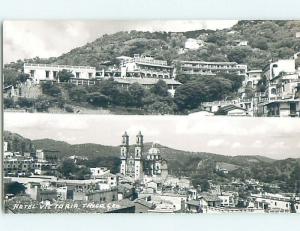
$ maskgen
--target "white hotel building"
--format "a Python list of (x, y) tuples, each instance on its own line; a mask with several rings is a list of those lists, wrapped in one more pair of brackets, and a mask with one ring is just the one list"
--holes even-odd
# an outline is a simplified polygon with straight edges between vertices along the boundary
[(24, 63), (24, 72), (25, 74), (29, 74), (29, 76), (33, 81), (34, 83), (39, 84), (40, 81), (51, 80), (57, 80), (57, 76), (58, 72), (64, 70), (64, 69), (69, 71), (73, 73), (75, 79), (91, 79), (95, 78), (96, 74), (96, 69), (95, 67), (85, 66), (73, 66), (67, 65), (45, 64), (34, 64)]
[(242, 64), (238, 64), (235, 62), (214, 62), (194, 61), (179, 61), (180, 65), (180, 70), (181, 70), (183, 74), (206, 75), (216, 75), (219, 73), (230, 73), (239, 75), (246, 76), (247, 70), (247, 65)]

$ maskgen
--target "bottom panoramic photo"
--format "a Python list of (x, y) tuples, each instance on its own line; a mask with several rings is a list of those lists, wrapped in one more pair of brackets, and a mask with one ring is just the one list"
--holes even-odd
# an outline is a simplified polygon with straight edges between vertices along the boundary
[(294, 118), (242, 118), (198, 116), (131, 116), (79, 115), (31, 113), (8, 113), (4, 114), (3, 196), (4, 213), (172, 213), (283, 213), (300, 213), (300, 145), (299, 141), (300, 125)]

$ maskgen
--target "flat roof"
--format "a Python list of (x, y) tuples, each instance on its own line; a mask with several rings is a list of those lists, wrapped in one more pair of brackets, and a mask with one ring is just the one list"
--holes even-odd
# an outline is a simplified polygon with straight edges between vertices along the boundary
[(63, 68), (76, 69), (74, 68), (83, 69), (92, 69), (96, 70), (96, 68), (91, 66), (78, 66), (66, 65), (50, 64), (38, 64), (28, 63), (24, 63), (24, 68), (25, 66), (40, 67), (50, 67), (54, 68), (54, 67), (59, 68)]
[(199, 63), (208, 64), (212, 64), (219, 65), (217, 64), (221, 65), (219, 64), (228, 65), (246, 65), (244, 64), (239, 64), (235, 62), (214, 62), (198, 61), (180, 61), (178, 62), (185, 63)]
[(119, 77), (121, 78), (114, 78), (114, 82), (115, 81), (119, 83), (128, 84), (138, 83), (142, 85), (152, 85), (156, 84), (159, 80), (161, 80), (165, 81), (167, 85), (181, 85), (181, 83), (173, 79), (165, 79), (147, 78), (135, 78), (133, 77), (123, 78)]

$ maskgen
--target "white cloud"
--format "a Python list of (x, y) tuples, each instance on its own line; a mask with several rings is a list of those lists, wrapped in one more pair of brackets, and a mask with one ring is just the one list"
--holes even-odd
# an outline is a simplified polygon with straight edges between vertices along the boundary
[(286, 144), (284, 144), (286, 143), (282, 141), (278, 141), (278, 142), (271, 143), (270, 146), (271, 149), (284, 149)]
[(209, 140), (207, 144), (208, 147), (217, 147), (223, 145), (224, 145), (225, 141), (222, 139), (212, 139), (214, 140)]
[(264, 145), (263, 144), (261, 140), (255, 140), (252, 145), (252, 147), (256, 148), (260, 148)]
[(242, 146), (240, 142), (234, 142), (231, 146), (231, 148), (235, 149), (236, 148), (240, 148)]

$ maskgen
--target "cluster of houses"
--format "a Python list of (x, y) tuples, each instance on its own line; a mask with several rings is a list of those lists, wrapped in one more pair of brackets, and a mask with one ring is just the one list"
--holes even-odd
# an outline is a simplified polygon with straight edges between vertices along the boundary
[[(202, 104), (203, 109), (212, 113), (219, 112), (225, 115), (260, 116), (289, 117), (300, 117), (300, 70), (297, 64), (299, 53), (296, 53), (291, 59), (278, 60), (267, 65), (261, 70), (253, 70), (247, 71), (243, 85), (239, 91), (242, 96), (233, 100), (229, 100), (210, 102), (206, 102)], [(257, 91), (258, 85), (263, 79), (265, 82), (265, 88), (260, 91)]]
[[(42, 81), (60, 81), (58, 74), (60, 71), (65, 70), (72, 72), (73, 76), (69, 81), (74, 84), (79, 85), (93, 85), (102, 80), (112, 78), (119, 87), (127, 88), (134, 83), (138, 83), (146, 88), (150, 88), (160, 80), (164, 80), (168, 87), (170, 94), (174, 96), (176, 88), (182, 84), (175, 79), (178, 72), (189, 75), (197, 75), (200, 79), (202, 75), (208, 75), (212, 78), (219, 73), (229, 73), (239, 75), (244, 78), (243, 85), (239, 90), (239, 96), (235, 99), (202, 103), (202, 109), (212, 114), (235, 116), (277, 116), (284, 117), (288, 116), (295, 117), (300, 117), (300, 101), (299, 97), (300, 87), (300, 80), (299, 76), (300, 70), (296, 63), (299, 52), (292, 58), (269, 63), (261, 70), (248, 70), (246, 65), (233, 62), (215, 62), (193, 61), (183, 61), (175, 60), (170, 64), (163, 60), (158, 60), (148, 56), (142, 56), (137, 54), (132, 57), (122, 56), (116, 58), (119, 62), (119, 66), (108, 66), (106, 69), (98, 70), (94, 67), (86, 66), (76, 66), (49, 64), (37, 64), (25, 63), (23, 69), (24, 73), (28, 75), (30, 80), (27, 85), (32, 86), (36, 86)], [(20, 92), (12, 86), (6, 86), (5, 92), (12, 96), (23, 94), (23, 97), (32, 94), (34, 87), (23, 87), (22, 92)], [(198, 49), (201, 44), (197, 41), (187, 40), (186, 49)], [(258, 85), (261, 80), (265, 78), (265, 89), (257, 90)]]
[[(226, 185), (213, 184), (212, 181), (208, 181), (209, 185), (208, 190), (203, 191), (199, 184), (195, 189), (190, 178), (174, 176), (169, 174), (167, 161), (161, 155), (161, 151), (157, 144), (153, 144), (149, 150), (144, 151), (143, 136), (140, 131), (136, 137), (135, 147), (129, 146), (129, 139), (126, 131), (122, 137), (120, 148), (120, 172), (113, 175), (108, 167), (98, 167), (90, 168), (90, 177), (82, 180), (59, 178), (55, 171), (55, 167), (59, 161), (54, 152), (48, 153), (39, 149), (32, 158), (25, 154), (12, 153), (5, 149), (4, 162), (4, 187), (15, 182), (24, 185), (25, 191), (22, 195), (5, 194), (6, 211), (14, 213), (34, 213), (45, 212), (84, 212), (107, 213), (223, 213), (231, 212), (274, 213), (286, 213), (293, 212), (300, 213), (300, 197), (294, 194), (270, 194), (263, 191), (264, 183), (251, 179), (244, 180), (234, 179)], [(216, 164), (216, 170), (226, 174), (237, 167), (221, 162)], [(259, 193), (252, 194), (246, 199), (240, 197), (238, 189), (244, 189), (250, 187)], [(85, 157), (71, 156), (67, 158), (74, 160), (75, 165), (78, 160), (87, 158)], [(48, 164), (50, 168), (43, 169)], [(276, 186), (267, 185), (277, 189)], [(37, 165), (42, 164), (42, 168)]]
[(58, 152), (51, 150), (36, 150), (35, 153), (26, 152), (22, 153), (16, 152), (12, 152), (8, 151), (8, 143), (4, 141), (3, 170), (4, 176), (14, 176), (12, 177), (27, 176), (33, 174), (39, 175), (48, 174), (55, 174), (57, 169), (58, 159)]

